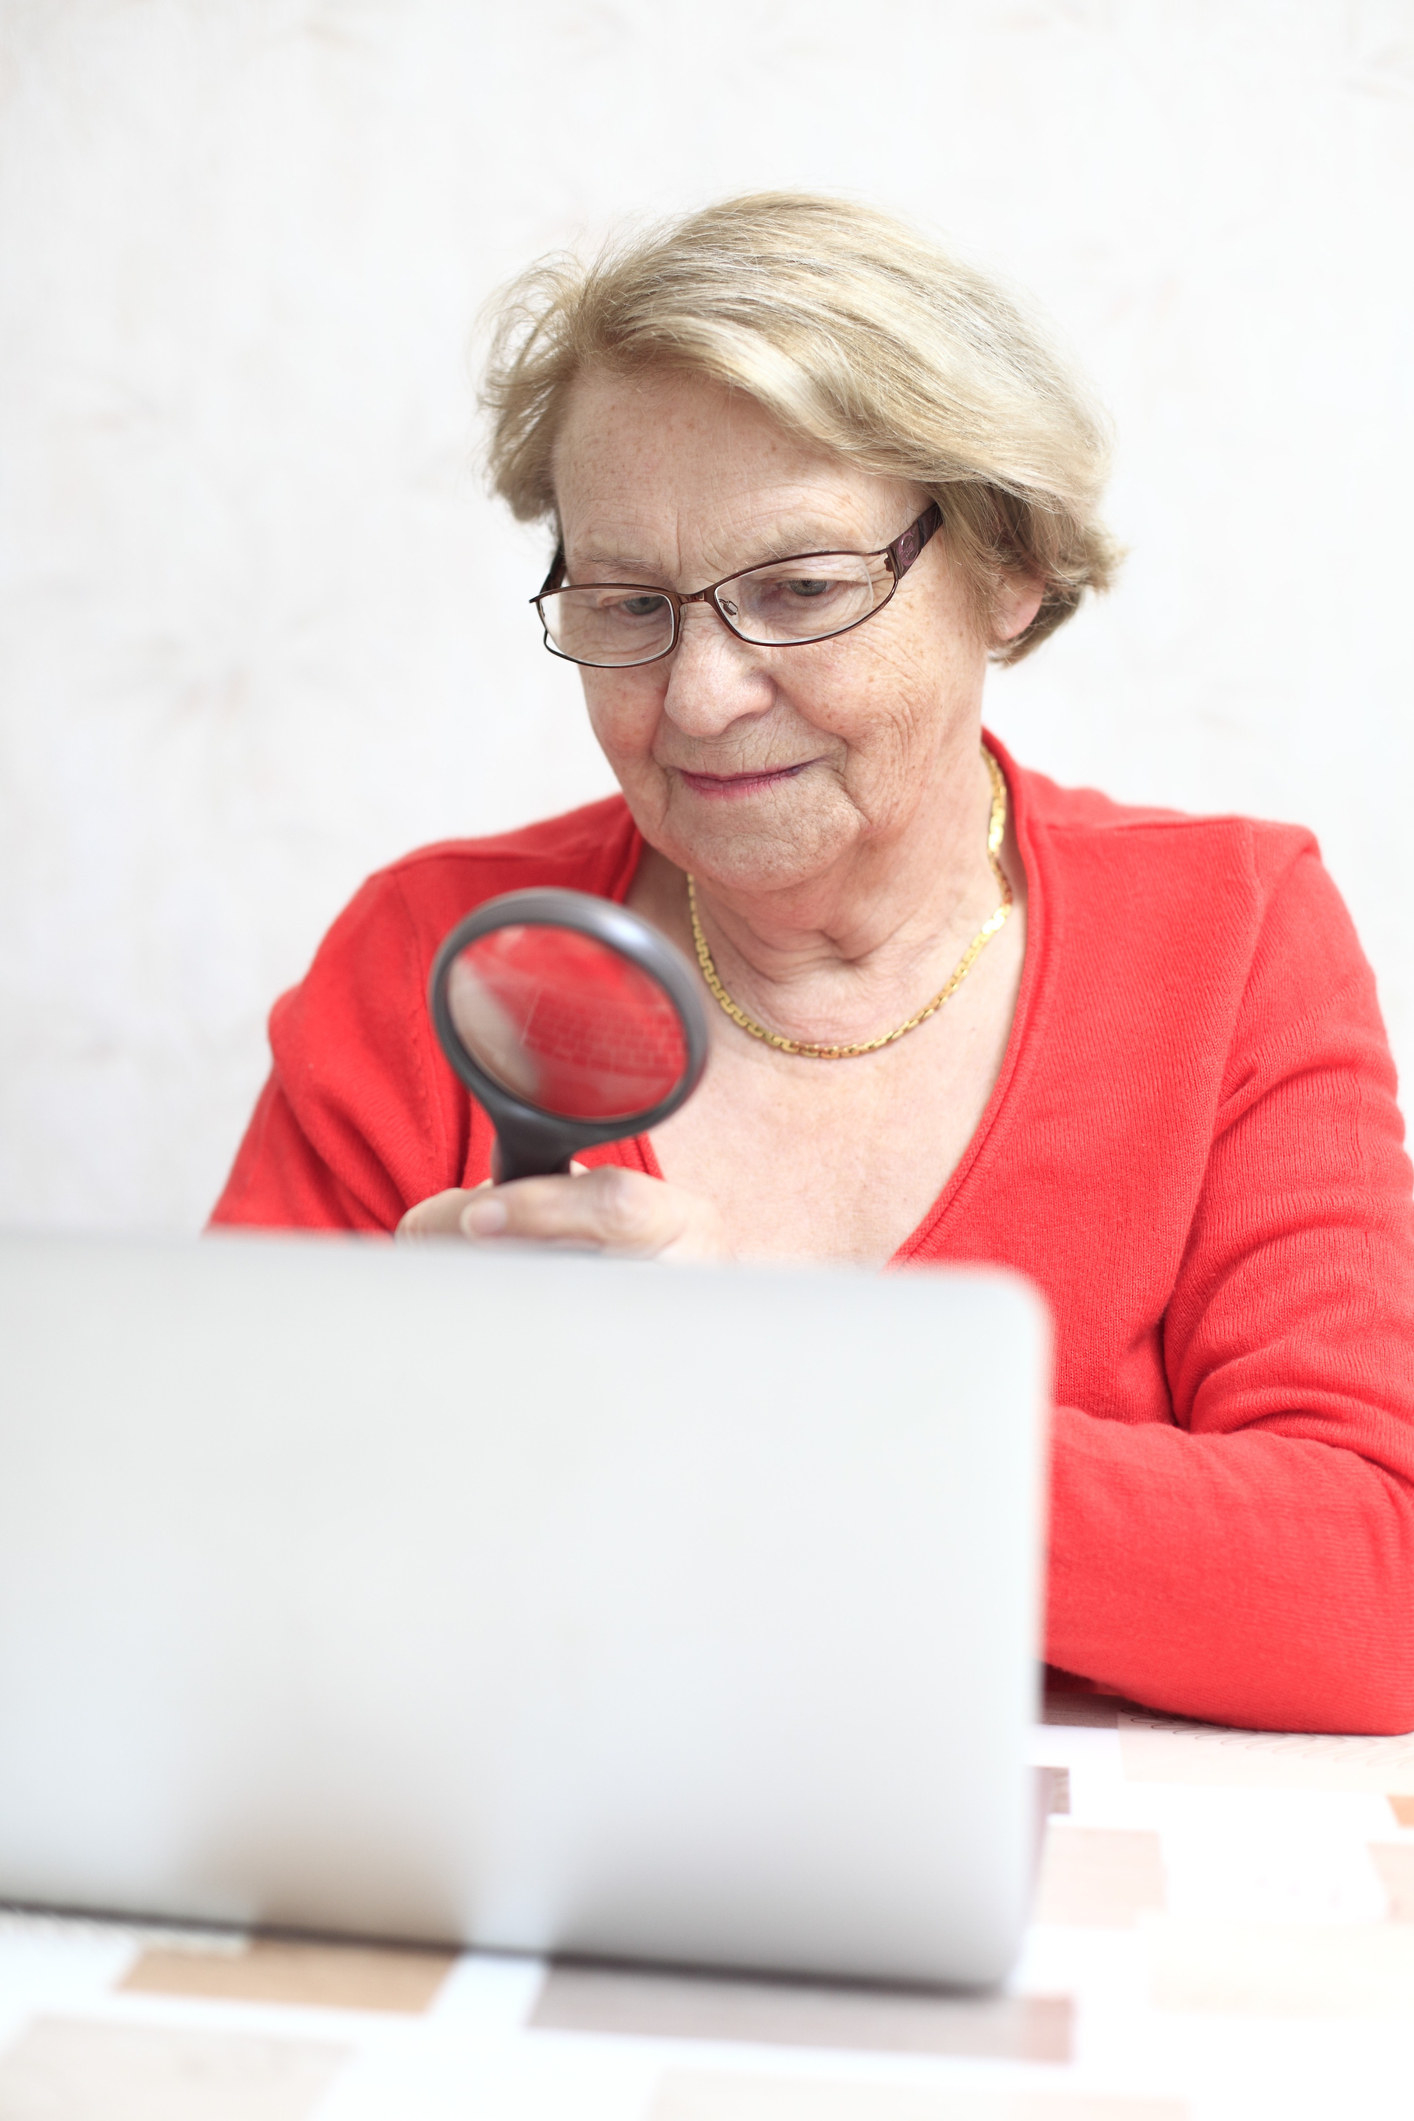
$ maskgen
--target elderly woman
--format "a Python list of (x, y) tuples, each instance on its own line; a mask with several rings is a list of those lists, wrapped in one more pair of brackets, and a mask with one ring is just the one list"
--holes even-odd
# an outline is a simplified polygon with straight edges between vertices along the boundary
[[(1054, 1666), (1163, 1709), (1260, 1727), (1383, 1732), (1414, 1726), (1414, 1221), (1391, 1063), (1369, 968), (1308, 832), (1124, 806), (1018, 767), (980, 721), (986, 666), (1026, 655), (1110, 576), (1116, 553), (1094, 515), (1104, 465), (1101, 428), (1053, 356), (994, 287), (886, 217), (825, 199), (771, 195), (728, 202), (577, 269), (560, 263), (531, 271), (507, 297), (488, 383), (496, 483), (517, 516), (551, 524), (556, 553), (538, 603), (548, 648), (580, 666), (590, 721), (623, 793), (563, 818), (413, 854), (366, 883), (271, 1019), (274, 1067), (215, 1218), (218, 1223), (510, 1237), (669, 1257), (808, 1258), (897, 1267), (980, 1260), (1016, 1267), (1046, 1292), (1057, 1324), (1047, 1649)], [(442, 935), (478, 901), (527, 884), (560, 884), (625, 901), (696, 959), (714, 1002), (712, 1061), (699, 1093), (653, 1135), (588, 1154), (584, 1173), (487, 1189), (492, 1132), (437, 1053), (423, 997)]]

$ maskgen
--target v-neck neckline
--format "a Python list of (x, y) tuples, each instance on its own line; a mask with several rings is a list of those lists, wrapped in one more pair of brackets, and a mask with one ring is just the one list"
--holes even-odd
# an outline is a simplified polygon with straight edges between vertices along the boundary
[[(1005, 747), (985, 728), (981, 738), (999, 765), (1005, 779), (1018, 856), (1026, 881), (1026, 941), (1021, 980), (1001, 1067), (976, 1128), (942, 1188), (916, 1225), (884, 1263), (885, 1270), (910, 1264), (920, 1252), (936, 1250), (936, 1236), (958, 1196), (992, 1142), (1017, 1073), (1042, 976), (1048, 923), (1031, 826), (1030, 808), (1019, 770)], [(611, 894), (622, 903), (627, 899), (646, 843), (635, 826), (627, 855)], [(632, 1153), (648, 1176), (663, 1181), (664, 1175), (649, 1135), (643, 1133), (615, 1146)]]

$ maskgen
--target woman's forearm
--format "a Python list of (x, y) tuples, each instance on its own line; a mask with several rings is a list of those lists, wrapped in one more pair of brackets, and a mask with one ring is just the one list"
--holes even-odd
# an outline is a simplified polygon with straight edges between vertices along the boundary
[(1352, 1451), (1265, 1428), (1234, 1435), (1196, 1437), (1175, 1426), (1120, 1424), (1061, 1407), (1053, 1427), (1047, 1659), (1150, 1706), (1214, 1721), (1271, 1729), (1390, 1733), (1414, 1729), (1414, 1494), (1398, 1477)]

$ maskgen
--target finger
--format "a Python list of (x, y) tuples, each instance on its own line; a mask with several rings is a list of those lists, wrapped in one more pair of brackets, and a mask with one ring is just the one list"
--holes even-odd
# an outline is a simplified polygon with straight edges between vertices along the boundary
[(393, 1235), (398, 1239), (421, 1238), (439, 1236), (455, 1237), (461, 1234), (461, 1216), (466, 1206), (483, 1188), (474, 1189), (452, 1188), (429, 1197), (408, 1210), (397, 1225)]
[(658, 1180), (614, 1166), (606, 1166), (578, 1175), (517, 1180), (466, 1200), (459, 1223), (465, 1236), (487, 1239), (503, 1237), (571, 1246), (587, 1246), (635, 1256), (652, 1255), (675, 1243), (683, 1234), (686, 1212), (682, 1195)]

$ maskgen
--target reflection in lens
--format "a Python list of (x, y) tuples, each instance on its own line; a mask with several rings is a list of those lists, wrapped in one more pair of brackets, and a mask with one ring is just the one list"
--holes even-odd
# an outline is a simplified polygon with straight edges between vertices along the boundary
[(607, 945), (574, 929), (517, 923), (496, 929), (470, 943), (454, 960), (447, 980), (447, 1005), (463, 1046), (497, 1082), (543, 1110), (579, 1120), (615, 1120), (650, 1110), (668, 1097), (686, 1072), (688, 1057), (684, 1033), (674, 1004), (656, 981)]

